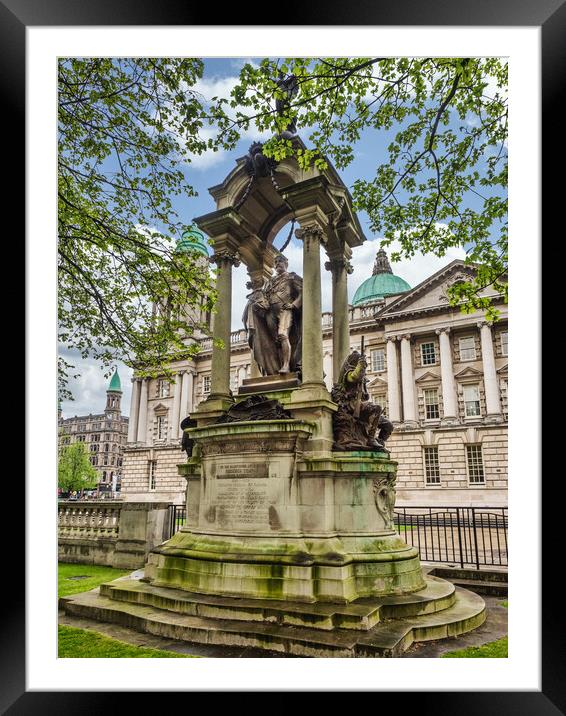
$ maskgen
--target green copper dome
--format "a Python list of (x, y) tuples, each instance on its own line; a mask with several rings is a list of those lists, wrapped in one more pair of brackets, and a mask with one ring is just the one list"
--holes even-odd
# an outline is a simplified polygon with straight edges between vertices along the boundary
[(111, 379), (108, 389), (108, 391), (112, 391), (121, 392), (121, 382), (118, 373), (117, 368), (115, 368), (115, 371)]
[(191, 251), (196, 252), (208, 257), (208, 249), (205, 235), (201, 232), (193, 225), (192, 225), (190, 229), (182, 234), (181, 239), (177, 241), (176, 251), (181, 252), (187, 252)]
[(380, 249), (377, 254), (373, 270), (372, 276), (365, 280), (358, 288), (355, 293), (351, 305), (356, 306), (381, 299), (388, 295), (403, 293), (411, 288), (409, 284), (401, 278), (393, 274), (386, 254), (384, 250)]

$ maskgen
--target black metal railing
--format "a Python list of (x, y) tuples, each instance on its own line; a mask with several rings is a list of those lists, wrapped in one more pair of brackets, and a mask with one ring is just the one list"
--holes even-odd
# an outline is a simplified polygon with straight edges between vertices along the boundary
[(164, 539), (169, 539), (186, 523), (186, 505), (169, 505), (164, 530)]
[[(419, 550), (421, 562), (438, 562), (480, 569), (484, 567), (508, 567), (507, 531), (508, 523), (508, 510), (503, 507), (412, 507), (395, 507), (394, 527), (405, 541)], [(186, 523), (186, 505), (169, 505), (165, 531), (165, 540), (171, 537)]]
[(406, 543), (419, 549), (421, 562), (441, 562), (479, 569), (483, 567), (508, 566), (507, 528), (508, 524), (507, 507), (411, 507), (395, 507), (395, 527)]

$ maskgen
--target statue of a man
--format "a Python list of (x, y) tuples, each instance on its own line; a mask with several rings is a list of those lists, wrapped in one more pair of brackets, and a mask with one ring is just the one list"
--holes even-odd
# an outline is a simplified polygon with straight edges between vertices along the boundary
[[(365, 356), (354, 350), (343, 363), (338, 380), (334, 385), (331, 394), (333, 401), (338, 404), (338, 409), (333, 415), (334, 449), (339, 450), (364, 450), (387, 451), (384, 444), (393, 431), (393, 424), (384, 416), (382, 407), (369, 400), (366, 375), (367, 363)], [(376, 438), (378, 427), (379, 433)]]
[(249, 286), (254, 290), (248, 296), (248, 302), (244, 311), (243, 322), (248, 334), (248, 341), (256, 361), (263, 375), (283, 374), (300, 370), (301, 348), (302, 278), (293, 272), (288, 272), (288, 259), (280, 253), (275, 260), (275, 274), (260, 288), (256, 283)]

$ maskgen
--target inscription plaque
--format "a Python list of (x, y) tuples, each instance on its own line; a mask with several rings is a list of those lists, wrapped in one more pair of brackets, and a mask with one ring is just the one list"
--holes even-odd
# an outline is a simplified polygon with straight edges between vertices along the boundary
[(247, 478), (268, 478), (268, 466), (264, 463), (257, 463), (249, 462), (247, 463), (225, 463), (217, 465), (216, 479)]
[(243, 480), (237, 477), (223, 476), (222, 481), (217, 483), (216, 500), (216, 510), (217, 520), (221, 526), (265, 527), (268, 523), (268, 481), (263, 479), (251, 479)]

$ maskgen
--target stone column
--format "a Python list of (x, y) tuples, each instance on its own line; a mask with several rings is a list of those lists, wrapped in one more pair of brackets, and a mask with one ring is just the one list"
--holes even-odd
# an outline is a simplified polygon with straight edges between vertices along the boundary
[(321, 304), (320, 244), (323, 237), (323, 230), (316, 224), (312, 224), (296, 230), (296, 237), (303, 241), (303, 291), (302, 316), (302, 386), (325, 386), (323, 379), (323, 350)]
[(187, 380), (187, 388), (186, 399), (184, 403), (181, 403), (181, 409), (184, 410), (184, 414), (183, 418), (188, 416), (193, 410), (194, 386), (194, 380), (196, 373), (194, 370), (189, 369), (187, 372), (188, 377)]
[(480, 330), (483, 368), (486, 402), (486, 410), (487, 414), (486, 418), (496, 422), (502, 420), (500, 397), (499, 392), (496, 369), (491, 328), (491, 322), (483, 321), (477, 324)]
[(216, 281), (217, 297), (217, 309), (214, 322), (214, 339), (220, 339), (225, 345), (221, 348), (213, 343), (212, 356), (211, 391), (207, 401), (220, 400), (231, 400), (230, 385), (230, 345), (232, 294), (232, 266), (238, 266), (239, 262), (236, 252), (224, 247), (211, 257), (211, 261), (217, 264), (218, 269)]
[(412, 358), (411, 336), (408, 334), (402, 336), (401, 343), (401, 376), (403, 396), (403, 422), (409, 426), (416, 425), (415, 394)]
[(141, 381), (141, 390), (139, 408), (139, 412), (136, 443), (146, 443), (147, 439), (147, 421), (148, 399), (148, 389), (149, 379), (144, 377)]
[(387, 354), (387, 370), (388, 392), (388, 417), (393, 422), (401, 422), (399, 387), (399, 371), (397, 355), (396, 340), (396, 336), (388, 336), (386, 346)]
[(334, 375), (338, 375), (335, 371), (333, 364), (333, 357), (326, 351), (323, 358), (323, 368), (325, 376), (324, 380), (327, 388), (330, 392), (334, 379)]
[(457, 421), (457, 413), (456, 390), (453, 368), (452, 353), (449, 334), (451, 328), (442, 328), (435, 331), (439, 337), (440, 351), (440, 360), (443, 402), (443, 423), (451, 424)]
[(332, 272), (332, 301), (333, 323), (333, 375), (337, 377), (344, 362), (349, 353), (350, 334), (349, 329), (349, 313), (347, 283), (347, 276), (354, 271), (350, 263), (345, 257), (331, 257), (330, 261), (325, 263), (325, 268)]
[[(180, 372), (182, 376), (180, 388), (179, 417), (179, 423), (187, 416), (186, 407), (188, 397), (189, 377), (189, 372), (185, 370)], [(179, 434), (183, 434), (179, 426)]]
[(173, 405), (171, 421), (171, 440), (177, 440), (180, 435), (180, 418), (181, 392), (181, 376), (179, 372), (175, 376)]
[(136, 378), (132, 378), (132, 389), (130, 409), (130, 415), (128, 425), (128, 432), (127, 443), (136, 443), (139, 411), (140, 393), (140, 379)]

